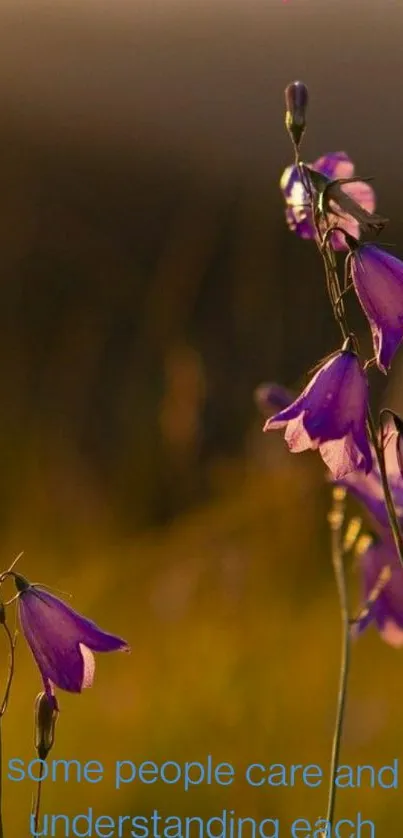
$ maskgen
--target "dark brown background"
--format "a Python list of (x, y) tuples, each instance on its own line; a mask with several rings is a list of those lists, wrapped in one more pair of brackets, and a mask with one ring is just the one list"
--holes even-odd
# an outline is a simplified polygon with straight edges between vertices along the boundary
[[(292, 152), (283, 128), (283, 88), (290, 79), (302, 76), (312, 92), (305, 155), (311, 160), (326, 151), (345, 149), (356, 162), (359, 173), (375, 176), (380, 210), (392, 218), (387, 240), (401, 240), (401, 92), (403, 8), (399, 2), (315, 2), (308, 0), (171, 4), (162, 2), (23, 4), (2, 4), (0, 13), (1, 181), (1, 318), (3, 410), (1, 436), (19, 457), (25, 435), (45, 431), (47, 450), (65, 438), (125, 529), (171, 516), (202, 491), (196, 471), (207, 459), (239, 455), (254, 409), (251, 394), (260, 380), (274, 377), (291, 384), (338, 340), (327, 307), (316, 254), (291, 236), (284, 227), (278, 179)], [(196, 445), (180, 475), (172, 473), (171, 458), (158, 417), (165, 394), (180, 372), (182, 353), (198, 353), (199, 372), (188, 358), (188, 376), (194, 376), (194, 412), (202, 411)], [(3, 516), (16, 478), (5, 472)], [(208, 382), (207, 392), (199, 390), (198, 374)]]

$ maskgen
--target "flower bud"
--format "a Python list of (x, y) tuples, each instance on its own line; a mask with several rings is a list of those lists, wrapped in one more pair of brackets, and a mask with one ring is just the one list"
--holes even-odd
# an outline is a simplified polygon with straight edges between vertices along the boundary
[(305, 84), (299, 81), (295, 81), (287, 86), (285, 90), (286, 112), (286, 116), (285, 120), (287, 129), (296, 148), (298, 149), (304, 133), (306, 125), (306, 111), (308, 103), (308, 90)]
[(281, 410), (287, 407), (293, 402), (294, 398), (293, 394), (290, 391), (283, 387), (274, 383), (273, 383), (259, 385), (254, 394), (255, 402), (260, 411), (265, 415), (268, 415), (276, 410)]
[(35, 746), (39, 759), (45, 760), (53, 745), (54, 741), (55, 726), (58, 714), (58, 710), (45, 692), (41, 692), (37, 697), (35, 703)]

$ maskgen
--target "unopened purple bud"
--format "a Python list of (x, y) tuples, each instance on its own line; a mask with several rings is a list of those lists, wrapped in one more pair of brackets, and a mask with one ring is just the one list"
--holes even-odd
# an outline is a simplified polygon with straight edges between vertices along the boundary
[(266, 416), (275, 411), (281, 410), (289, 406), (294, 401), (294, 395), (287, 389), (275, 383), (261, 384), (256, 390), (254, 395), (257, 406), (262, 413)]
[(45, 760), (52, 747), (54, 742), (55, 726), (58, 715), (56, 704), (45, 692), (41, 692), (37, 697), (35, 703), (35, 746), (39, 759)]
[(298, 149), (304, 133), (306, 125), (306, 111), (308, 103), (308, 90), (305, 84), (299, 81), (295, 81), (287, 86), (285, 90), (286, 112), (286, 116), (285, 120), (287, 129), (296, 148)]

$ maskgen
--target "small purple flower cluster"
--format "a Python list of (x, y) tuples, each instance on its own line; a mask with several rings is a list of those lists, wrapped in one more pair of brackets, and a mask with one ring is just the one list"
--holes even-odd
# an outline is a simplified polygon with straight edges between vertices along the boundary
[[(286, 125), (294, 145), (296, 162), (285, 169), (280, 182), (286, 205), (285, 215), (288, 227), (302, 238), (314, 240), (324, 260), (328, 290), (335, 317), (341, 328), (344, 343), (318, 369), (296, 400), (276, 385), (266, 389), (266, 404), (279, 411), (265, 421), (264, 431), (285, 428), (285, 439), (291, 452), (318, 449), (333, 482), (344, 486), (364, 504), (370, 514), (376, 538), (360, 556), (363, 578), (364, 595), (372, 603), (362, 614), (355, 628), (360, 632), (372, 619), (376, 622), (383, 637), (394, 646), (403, 646), (403, 579), (402, 556), (391, 520), (391, 505), (396, 524), (403, 525), (403, 423), (392, 413), (386, 429), (381, 418), (379, 440), (370, 431), (374, 426), (369, 413), (369, 391), (367, 371), (373, 364), (386, 375), (403, 338), (403, 261), (373, 243), (361, 241), (362, 235), (380, 231), (388, 220), (375, 213), (375, 192), (367, 182), (354, 176), (354, 165), (345, 152), (326, 153), (312, 164), (300, 163), (299, 146), (304, 132), (307, 91), (302, 82), (295, 82), (286, 89)], [(352, 289), (367, 319), (372, 335), (374, 357), (364, 362), (360, 355), (358, 341), (347, 327), (344, 296)], [(347, 251), (344, 262), (343, 283), (339, 280), (337, 252)]]
[[(303, 392), (293, 404), (267, 421), (265, 430), (286, 427), (285, 438), (292, 452), (318, 448), (325, 462), (336, 478), (341, 478), (356, 470), (371, 471), (372, 463), (366, 428), (368, 401), (367, 377), (351, 339), (333, 357), (319, 369)], [(331, 233), (333, 248), (348, 248), (347, 267), (352, 286), (371, 327), (376, 364), (381, 371), (386, 373), (398, 348), (403, 340), (403, 262), (374, 244), (358, 244), (360, 222), (348, 214), (335, 216), (336, 206), (322, 215), (320, 225), (327, 230), (338, 227)], [(300, 164), (286, 168), (280, 182), (286, 199), (286, 220), (291, 229), (304, 238), (313, 238), (317, 235), (313, 221), (313, 211), (307, 207), (308, 197)], [(354, 166), (344, 152), (322, 156), (311, 168), (330, 180), (354, 172)], [(342, 186), (362, 208), (373, 209), (375, 202), (373, 188), (360, 181)]]

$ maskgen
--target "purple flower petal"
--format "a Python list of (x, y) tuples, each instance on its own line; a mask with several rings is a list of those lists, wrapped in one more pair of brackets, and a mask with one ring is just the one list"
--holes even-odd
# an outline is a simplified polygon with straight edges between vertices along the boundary
[[(364, 209), (368, 212), (373, 213), (375, 208), (375, 194), (373, 188), (368, 184), (362, 181), (342, 185), (341, 190), (358, 203)], [(354, 238), (358, 240), (360, 237), (360, 224), (353, 216), (343, 212), (338, 209), (334, 220), (334, 222)], [(346, 241), (343, 233), (336, 231), (332, 236), (332, 245), (337, 250), (346, 249)]]
[(344, 348), (324, 364), (312, 379), (301, 395), (290, 405), (266, 421), (264, 431), (286, 427), (285, 438), (291, 451), (295, 452), (318, 448), (335, 479), (341, 479), (350, 472), (359, 469), (368, 472), (372, 469), (372, 455), (366, 432), (366, 420), (368, 393), (367, 379), (354, 352)]
[[(309, 196), (302, 182), (299, 170), (295, 164), (286, 168), (280, 180), (280, 187), (283, 192), (286, 203), (286, 219), (288, 227), (303, 239), (315, 239), (315, 229), (311, 213)], [(335, 180), (352, 177), (354, 173), (354, 165), (345, 152), (334, 152), (322, 156), (313, 163), (309, 164), (309, 168), (323, 175), (330, 180)], [(361, 207), (369, 212), (373, 212), (375, 208), (375, 193), (371, 186), (364, 182), (359, 181), (354, 183), (340, 185), (341, 189), (358, 203)], [(345, 213), (340, 215), (340, 209), (335, 207), (336, 212), (328, 218), (328, 225), (336, 224), (358, 239), (360, 231), (358, 222), (351, 216)], [(331, 237), (332, 246), (337, 250), (345, 250), (347, 246), (342, 232), (335, 231)]]
[[(390, 526), (379, 468), (375, 452), (370, 444), (373, 466), (368, 474), (361, 471), (352, 472), (337, 482), (344, 487), (365, 507), (371, 518), (371, 525), (383, 539), (390, 533)], [(380, 435), (379, 443), (384, 445), (385, 464), (390, 490), (400, 524), (403, 525), (403, 481), (397, 453), (397, 432), (392, 418), (384, 422), (383, 443)]]
[(18, 608), (21, 627), (41, 673), (47, 694), (53, 695), (53, 685), (70, 692), (80, 692), (84, 688), (92, 685), (95, 667), (95, 662), (91, 651), (130, 651), (127, 643), (121, 638), (103, 631), (94, 623), (76, 612), (65, 603), (39, 586), (33, 586), (17, 574), (15, 580), (19, 591)]
[(326, 154), (317, 159), (312, 165), (312, 168), (331, 180), (343, 178), (348, 178), (354, 176), (354, 164), (345, 152), (341, 151)]
[(309, 196), (303, 185), (297, 165), (292, 165), (287, 167), (284, 171), (280, 181), (280, 187), (283, 192), (286, 203), (286, 221), (289, 228), (302, 238), (311, 239), (315, 238), (315, 233), (310, 206), (310, 201)]
[(355, 290), (363, 310), (369, 322), (372, 334), (374, 349), (379, 369), (386, 373), (390, 366), (394, 355), (403, 339), (403, 262), (392, 255), (371, 244), (366, 244), (357, 248), (351, 255), (351, 274)]
[[(403, 647), (403, 571), (398, 558), (394, 544), (390, 540), (380, 541), (370, 545), (360, 557), (360, 567), (362, 575), (362, 584), (365, 601), (368, 601), (368, 610), (361, 618), (356, 628), (358, 632), (362, 631), (374, 620), (382, 638), (391, 645), (395, 647)], [(382, 580), (382, 575), (387, 582)]]
[(335, 480), (341, 479), (345, 475), (357, 472), (363, 469), (366, 473), (371, 467), (371, 460), (366, 459), (370, 456), (369, 448), (366, 452), (367, 438), (364, 431), (362, 437), (356, 440), (352, 434), (348, 434), (343, 438), (324, 443), (318, 447), (323, 460), (333, 475)]

